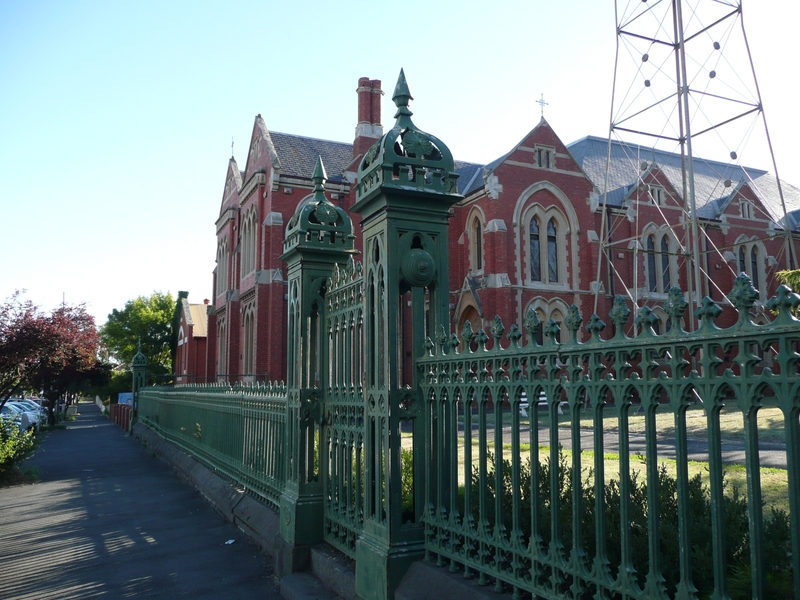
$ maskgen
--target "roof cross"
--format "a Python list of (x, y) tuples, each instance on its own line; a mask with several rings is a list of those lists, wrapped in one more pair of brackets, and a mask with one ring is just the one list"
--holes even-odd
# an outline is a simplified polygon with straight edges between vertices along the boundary
[(534, 101), (541, 106), (541, 115), (543, 118), (543, 113), (545, 105), (546, 106), (550, 104), (545, 101), (544, 102), (543, 94), (541, 94), (540, 100)]

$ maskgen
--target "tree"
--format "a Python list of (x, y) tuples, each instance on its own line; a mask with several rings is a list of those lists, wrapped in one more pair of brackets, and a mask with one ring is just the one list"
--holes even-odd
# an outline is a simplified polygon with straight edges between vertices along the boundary
[(68, 392), (77, 390), (80, 384), (92, 375), (98, 364), (97, 353), (99, 340), (94, 319), (86, 310), (83, 304), (74, 306), (62, 304), (47, 318), (50, 328), (47, 351), (40, 357), (38, 366), (26, 376), (26, 382), (41, 392), (48, 403), (48, 415), (51, 426), (55, 421), (54, 410), (57, 400)]
[(172, 373), (172, 362), (170, 349), (171, 323), (175, 306), (175, 301), (170, 293), (153, 292), (150, 297), (142, 296), (127, 302), (122, 311), (114, 309), (100, 330), (100, 338), (110, 356), (120, 364), (128, 366), (137, 352), (140, 339), (141, 349), (148, 361), (148, 370), (155, 375)]
[(0, 407), (5, 404), (9, 397), (26, 382), (26, 378), (37, 370), (46, 356), (54, 351), (57, 342), (52, 321), (35, 305), (31, 301), (22, 298), (22, 292), (16, 290), (0, 307)]

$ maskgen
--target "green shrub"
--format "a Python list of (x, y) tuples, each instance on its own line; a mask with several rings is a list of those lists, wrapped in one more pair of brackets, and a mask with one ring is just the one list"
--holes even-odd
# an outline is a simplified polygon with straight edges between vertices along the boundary
[[(730, 599), (737, 600), (751, 597), (750, 555), (747, 498), (735, 487), (729, 490), (727, 482), (723, 482), (724, 494), (723, 507)], [(710, 491), (698, 474), (689, 481), (688, 497), (692, 553), (692, 578), (700, 598), (709, 598), (714, 589)], [(561, 542), (568, 557), (572, 546), (573, 486), (581, 486), (581, 524), (586, 552), (591, 557), (596, 552), (595, 525), (595, 493), (592, 470), (584, 470), (585, 477), (577, 483), (563, 453), (559, 450), (559, 461), (557, 465), (558, 499)], [(765, 518), (764, 560), (768, 598), (790, 597), (792, 593), (791, 548), (789, 517), (785, 511), (773, 509)], [(668, 475), (665, 464), (658, 469), (659, 543), (662, 573), (668, 593), (673, 596), (680, 580), (678, 522), (677, 481)], [(649, 568), (647, 483), (641, 481), (633, 471), (630, 488), (630, 516), (631, 558), (640, 585), (644, 584)], [(604, 487), (604, 516), (606, 523), (606, 552), (615, 577), (621, 561), (621, 525), (620, 518), (621, 493), (619, 482), (611, 478)], [(548, 457), (539, 464), (539, 504), (537, 508), (542, 529), (536, 532), (545, 550), (551, 541), (550, 519), (552, 510), (550, 461)], [(531, 535), (531, 476), (530, 459), (520, 465), (521, 529), (526, 544)], [(488, 454), (487, 464), (485, 520), (490, 529), (495, 526), (496, 473), (494, 455)], [(506, 530), (512, 527), (512, 472), (510, 460), (503, 460), (501, 466), (503, 508), (502, 517)], [(480, 471), (474, 466), (471, 481), (472, 516), (478, 524), (480, 491)]]
[(0, 483), (8, 482), (17, 472), (19, 464), (33, 448), (34, 444), (34, 435), (32, 431), (20, 432), (18, 428), (12, 423), (4, 419), (0, 418)]

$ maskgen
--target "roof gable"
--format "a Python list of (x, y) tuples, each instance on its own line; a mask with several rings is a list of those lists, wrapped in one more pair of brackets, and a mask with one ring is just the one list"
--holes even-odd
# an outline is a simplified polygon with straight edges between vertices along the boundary
[(242, 175), (234, 158), (232, 156), (229, 160), (222, 200), (220, 214), (221, 214), (230, 206), (238, 206), (238, 196), (242, 186)]
[[(608, 159), (608, 205), (620, 207), (632, 188), (638, 185), (641, 173), (656, 165), (675, 191), (679, 198), (683, 199), (683, 186), (680, 154), (613, 140), (593, 136), (589, 136), (569, 145), (568, 149), (602, 196), (605, 192), (606, 164)], [(776, 223), (782, 222), (783, 215), (777, 179), (766, 171), (752, 168), (694, 157), (695, 199), (698, 217), (706, 218), (717, 218), (730, 202), (733, 194), (743, 184), (750, 186), (763, 207), (766, 214)], [(800, 216), (800, 190), (781, 181), (785, 203), (793, 227), (796, 223), (794, 215)]]

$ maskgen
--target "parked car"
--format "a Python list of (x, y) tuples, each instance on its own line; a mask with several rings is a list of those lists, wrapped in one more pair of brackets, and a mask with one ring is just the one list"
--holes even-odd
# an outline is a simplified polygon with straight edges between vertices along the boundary
[(27, 406), (31, 408), (35, 412), (46, 414), (46, 409), (40, 404), (34, 400), (29, 398), (23, 398), (21, 399), (11, 399), (11, 400)]
[(22, 413), (5, 404), (0, 412), (0, 421), (5, 428), (15, 428), (20, 432), (26, 431), (22, 424)]
[(34, 401), (29, 399), (23, 399), (12, 398), (9, 401), (19, 405), (25, 407), (27, 412), (35, 414), (37, 418), (37, 424), (40, 425), (45, 422), (47, 417), (46, 410)]
[(29, 411), (23, 406), (10, 401), (5, 404), (4, 407), (16, 412), (20, 417), (22, 430), (37, 429), (39, 424), (37, 415)]

